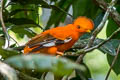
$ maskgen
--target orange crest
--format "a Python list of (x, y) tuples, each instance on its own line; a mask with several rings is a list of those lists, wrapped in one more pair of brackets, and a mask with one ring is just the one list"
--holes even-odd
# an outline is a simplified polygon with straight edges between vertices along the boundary
[(82, 16), (83, 17), (79, 17), (75, 20), (73, 24), (76, 25), (78, 25), (85, 29), (92, 30), (94, 28), (94, 24), (92, 20), (86, 17)]

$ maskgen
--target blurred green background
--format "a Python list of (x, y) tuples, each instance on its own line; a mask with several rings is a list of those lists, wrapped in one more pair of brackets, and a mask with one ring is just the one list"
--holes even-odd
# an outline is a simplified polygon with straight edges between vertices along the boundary
[[(48, 29), (59, 26), (63, 26), (69, 24), (71, 24), (74, 20), (75, 19), (80, 16), (85, 16), (93, 20), (95, 27), (94, 29), (96, 29), (100, 23), (103, 17), (105, 12), (100, 6), (101, 5), (97, 3), (99, 2), (105, 2), (103, 3), (108, 4), (112, 1), (110, 0), (59, 0), (4, 0), (3, 5), (3, 6), (1, 4), (1, 9), (3, 8), (3, 16), (0, 17), (4, 19), (4, 20), (7, 30), (10, 36), (10, 47), (6, 48), (8, 44), (7, 45), (7, 40), (5, 35), (2, 29), (2, 25), (0, 25), (0, 48), (1, 62), (6, 63), (16, 70), (16, 69), (23, 73), (24, 75), (28, 75), (23, 79), (21, 76), (21, 80), (28, 80), (29, 79), (35, 78), (43, 80), (45, 80), (41, 78), (44, 77), (44, 73), (39, 73), (41, 72), (45, 72), (49, 71), (54, 73), (56, 79), (55, 80), (59, 79), (60, 80), (61, 79), (61, 75), (67, 75), (74, 69), (80, 67), (79, 71), (81, 75), (77, 75), (76, 77), (69, 79), (72, 80), (89, 80), (88, 77), (91, 80), (104, 80), (110, 67), (111, 61), (112, 63), (113, 58), (116, 54), (116, 50), (120, 42), (119, 37), (120, 39), (120, 33), (117, 34), (112, 38), (113, 39), (101, 47), (91, 52), (90, 52), (85, 56), (81, 65), (79, 65), (75, 63), (65, 59), (66, 63), (64, 66), (64, 59), (56, 59), (55, 57), (47, 56), (40, 57), (40, 55), (36, 56), (37, 55), (33, 55), (27, 56), (25, 57), (21, 55), (23, 52), (23, 48), (21, 49), (17, 49), (22, 46), (23, 46), (33, 37), (37, 34), (38, 34)], [(98, 43), (97, 41), (92, 45), (98, 45), (99, 41), (103, 41), (109, 37), (112, 33), (118, 29), (119, 25), (114, 21), (113, 17), (109, 16), (102, 30), (97, 36)], [(108, 80), (120, 80), (120, 75), (119, 77), (120, 69), (120, 63), (119, 56), (111, 72)], [(84, 34), (80, 40), (81, 41), (86, 42), (90, 38), (91, 34)], [(118, 0), (114, 7), (116, 12), (119, 14), (120, 12), (120, 1)], [(45, 79), (46, 80), (50, 80), (50, 77), (54, 75), (50, 72)], [(71, 52), (76, 53), (76, 50), (71, 50), (67, 52)], [(66, 70), (66, 72), (61, 72), (62, 70)], [(33, 64), (32, 61), (36, 63), (37, 65)], [(50, 66), (52, 63), (56, 64), (54, 65)], [(74, 60), (72, 56), (71, 60)], [(77, 42), (78, 44), (81, 42)], [(56, 61), (54, 62), (54, 58)], [(46, 61), (47, 65), (44, 61)], [(0, 70), (2, 69), (0, 66)], [(71, 65), (74, 64), (75, 66)], [(1, 70), (0, 73), (2, 74)], [(76, 49), (79, 50), (81, 49)], [(66, 68), (67, 65), (67, 70)]]

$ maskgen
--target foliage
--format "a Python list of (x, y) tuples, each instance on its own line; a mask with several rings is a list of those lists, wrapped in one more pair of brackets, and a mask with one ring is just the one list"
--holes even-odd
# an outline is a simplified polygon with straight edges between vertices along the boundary
[(55, 75), (60, 76), (69, 75), (73, 69), (76, 69), (80, 70), (84, 69), (84, 67), (76, 64), (66, 59), (62, 58), (58, 58), (51, 56), (41, 55), (38, 54), (34, 55), (28, 55), (24, 56), (24, 55), (12, 57), (7, 59), (8, 60), (5, 60), (6, 63), (11, 65), (12, 66), (17, 68), (23, 71), (25, 70), (23, 69), (34, 70), (40, 72), (47, 72), (49, 71), (55, 73)]
[[(76, 56), (77, 51), (84, 48), (88, 43), (91, 36), (91, 34), (87, 34), (81, 37), (79, 41), (72, 48), (65, 52), (71, 52), (75, 54), (72, 56), (63, 57), (57, 58), (54, 56), (42, 55), (38, 54), (32, 55), (34, 54), (26, 55), (22, 55), (22, 51), (20, 46), (19, 48), (18, 45), (23, 43), (22, 41), (26, 42), (28, 39), (34, 36), (38, 33), (47, 29), (58, 26), (61, 24), (66, 24), (67, 22), (71, 24), (70, 19), (74, 20), (75, 19), (80, 16), (86, 16), (90, 18), (94, 21), (95, 27), (93, 31), (92, 32), (97, 28), (103, 18), (104, 14), (104, 11), (98, 6), (100, 5), (95, 3), (96, 0), (4, 0), (3, 7), (1, 4), (1, 8), (3, 8), (3, 15), (1, 18), (3, 17), (4, 21), (5, 24), (10, 36), (10, 43), (14, 42), (16, 43), (10, 45), (10, 48), (4, 48), (7, 43), (6, 35), (4, 33), (2, 29), (2, 25), (0, 25), (0, 54), (1, 58), (0, 65), (0, 77), (4, 78), (6, 80), (17, 80), (18, 78), (21, 80), (37, 80), (42, 79), (40, 80), (45, 80), (46, 77), (49, 71), (50, 72), (54, 75), (55, 80), (60, 80), (63, 78), (68, 78), (71, 80), (88, 80), (88, 79), (92, 80), (93, 77), (91, 76), (92, 74), (90, 69), (83, 59), (81, 64), (79, 64), (75, 63), (75, 62), (78, 57), (79, 56)], [(107, 58), (109, 65), (111, 65), (113, 60), (113, 58), (116, 54), (117, 49), (120, 42), (119, 37), (120, 39), (120, 33), (118, 32), (112, 39), (103, 45), (98, 48), (96, 48), (102, 52), (107, 54)], [(119, 26), (111, 16), (108, 20), (108, 24), (106, 24), (106, 31), (104, 32), (107, 36), (107, 38), (115, 31), (119, 28)], [(114, 73), (118, 75), (120, 74), (119, 66), (120, 62), (119, 59), (119, 55), (118, 58), (113, 69)], [(106, 39), (96, 38), (92, 46), (90, 47), (93, 47), (97, 45)], [(47, 10), (47, 15), (44, 16), (49, 16), (48, 20), (42, 21), (42, 17), (44, 14), (44, 10)], [(115, 6), (116, 7), (116, 11), (120, 12), (120, 1), (118, 1)], [(108, 3), (112, 0), (105, 0), (106, 2), (107, 3)], [(74, 70), (74, 75), (76, 76), (71, 75), (71, 74)], [(46, 25), (42, 24), (46, 22)], [(70, 59), (65, 59), (68, 58)]]

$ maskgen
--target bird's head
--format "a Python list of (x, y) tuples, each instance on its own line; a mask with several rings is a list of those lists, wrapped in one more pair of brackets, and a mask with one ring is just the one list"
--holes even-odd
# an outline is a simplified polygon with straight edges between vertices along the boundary
[(78, 32), (82, 33), (91, 32), (91, 31), (94, 27), (94, 24), (92, 20), (86, 17), (78, 17), (73, 23), (73, 24)]

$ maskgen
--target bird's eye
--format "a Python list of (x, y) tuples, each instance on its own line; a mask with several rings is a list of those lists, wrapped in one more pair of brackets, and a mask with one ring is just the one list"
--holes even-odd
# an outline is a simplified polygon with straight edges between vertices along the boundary
[(77, 28), (80, 29), (80, 26), (78, 24)]

